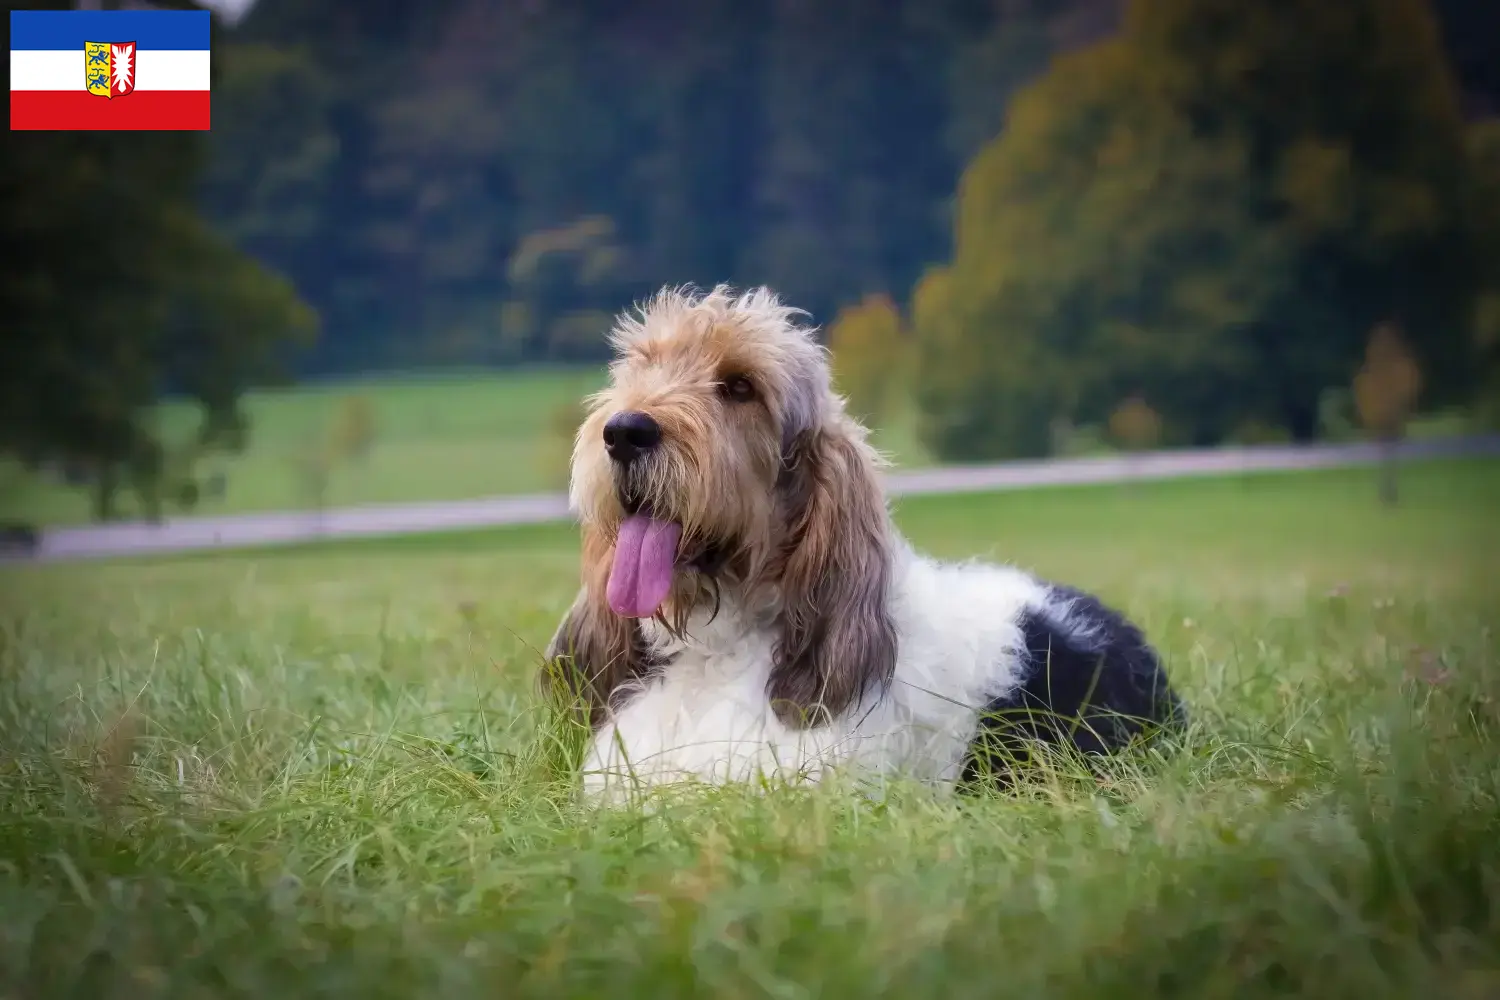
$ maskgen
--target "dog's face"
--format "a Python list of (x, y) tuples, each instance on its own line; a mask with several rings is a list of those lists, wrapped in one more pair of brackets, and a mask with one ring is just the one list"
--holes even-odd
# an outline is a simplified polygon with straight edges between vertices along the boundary
[(636, 620), (654, 618), (681, 637), (693, 610), (718, 601), (728, 587), (734, 598), (761, 597), (778, 633), (766, 694), (782, 719), (797, 726), (845, 710), (873, 685), (887, 684), (895, 666), (896, 636), (887, 608), (891, 563), (887, 517), (876, 473), (878, 458), (830, 388), (825, 352), (774, 295), (763, 289), (736, 296), (721, 287), (703, 296), (664, 291), (634, 316), (621, 317), (611, 337), (616, 352), (608, 387), (594, 397), (575, 441), (570, 500), (583, 526), (583, 589), (550, 644), (549, 662), (566, 655), (578, 669), (569, 686), (585, 700), (595, 723), (612, 692), (652, 667), (653, 652)]
[(604, 588), (611, 608), (624, 617), (681, 617), (707, 595), (709, 582), (752, 579), (762, 571), (775, 552), (781, 517), (778, 489), (797, 437), (815, 425), (827, 388), (827, 369), (821, 348), (788, 321), (793, 312), (768, 297), (713, 295), (697, 300), (665, 294), (615, 331), (616, 356), (607, 388), (594, 397), (575, 444), (572, 472), (572, 501), (595, 547), (612, 546)]

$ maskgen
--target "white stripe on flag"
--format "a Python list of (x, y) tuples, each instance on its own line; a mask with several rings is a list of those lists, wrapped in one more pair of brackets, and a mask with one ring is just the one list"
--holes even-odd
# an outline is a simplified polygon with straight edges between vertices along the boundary
[[(11, 91), (67, 91), (86, 90), (84, 53), (81, 47), (78, 51), (15, 50), (11, 52)], [(146, 50), (137, 52), (137, 73), (135, 89), (143, 91), (200, 91), (210, 89), (210, 53), (206, 50)]]

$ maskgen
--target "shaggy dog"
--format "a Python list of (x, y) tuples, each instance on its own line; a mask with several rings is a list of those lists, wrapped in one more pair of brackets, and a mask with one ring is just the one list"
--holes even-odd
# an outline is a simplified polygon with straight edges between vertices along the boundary
[(617, 322), (610, 339), (616, 353), (608, 387), (592, 398), (573, 451), (570, 502), (582, 525), (582, 588), (549, 645), (544, 679), (581, 708), (593, 730), (584, 784), (592, 795), (674, 781), (814, 780), (832, 766), (869, 776), (897, 774), (953, 785), (1005, 775), (1037, 740), (1096, 754), (1119, 749), (1147, 729), (1177, 723), (1184, 715), (1155, 654), (1138, 629), (1091, 596), (998, 564), (941, 564), (916, 553), (892, 526), (878, 476), (882, 462), (831, 387), (826, 353), (791, 309), (764, 288), (737, 295), (722, 286), (707, 294), (668, 289)]

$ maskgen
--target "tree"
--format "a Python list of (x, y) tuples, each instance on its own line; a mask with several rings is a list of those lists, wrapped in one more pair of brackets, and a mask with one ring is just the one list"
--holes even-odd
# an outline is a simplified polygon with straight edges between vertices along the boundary
[(526, 356), (568, 361), (602, 359), (607, 353), (605, 334), (610, 324), (610, 311), (605, 305), (616, 300), (623, 289), (619, 280), (622, 258), (614, 222), (607, 217), (588, 216), (568, 224), (528, 234), (518, 242), (506, 268), (515, 299), (509, 307), (523, 309), (527, 326), (509, 331), (510, 349)]
[[(320, 316), (325, 335), (293, 358), (300, 374), (422, 363), (427, 333), (439, 338), (485, 314), (485, 303), (474, 303), (475, 287), (487, 281), (492, 291), (509, 248), (512, 200), (495, 137), (503, 127), (488, 94), (505, 63), (488, 30), (465, 42), (457, 36), (467, 27), (460, 0), (430, 0), (416, 5), (383, 0), (331, 0), (310, 5), (294, 0), (256, 0), (241, 24), (214, 39), (215, 128), (208, 138), (213, 152), (204, 183), (211, 218), (236, 244), (291, 278)], [(440, 69), (464, 55), (459, 72), (486, 65), (490, 72), (459, 88)]]
[(1482, 421), (1490, 426), (1500, 426), (1500, 118), (1475, 123), (1469, 130), (1469, 146), (1474, 172), (1469, 218), (1473, 227), (1473, 242), (1477, 259), (1481, 261), (1481, 292), (1474, 304), (1472, 326), (1481, 380), (1479, 410)]
[(921, 11), (923, 4), (858, 0), (771, 0), (765, 31), (761, 100), (763, 151), (752, 194), (758, 218), (739, 269), (751, 283), (769, 283), (791, 301), (822, 318), (876, 290), (909, 287), (926, 261), (941, 248), (942, 216), (937, 210), (951, 182), (951, 161), (943, 140), (945, 83), (942, 43)]
[(950, 94), (946, 141), (958, 164), (967, 163), (975, 153), (1003, 130), (1008, 105), (1015, 94), (1046, 70), (1049, 60), (1061, 52), (1100, 41), (1117, 30), (1122, 4), (1119, 0), (990, 0), (986, 3), (938, 2), (927, 0), (923, 5), (939, 17), (936, 29), (946, 35), (950, 43), (948, 70)]
[(922, 382), (945, 389), (921, 392), (928, 427), (968, 428), (972, 437), (935, 440), (949, 457), (998, 457), (1021, 452), (1015, 429), (1036, 419), (983, 420), (998, 396), (1022, 389), (1031, 404), (1083, 423), (1106, 418), (1098, 408), (1134, 389), (1148, 393), (1168, 424), (1206, 445), (1250, 421), (1282, 426), (1300, 440), (1316, 430), (1319, 395), (1356, 364), (1364, 332), (1381, 315), (1405, 316), (1436, 394), (1460, 398), (1468, 390), (1470, 346), (1461, 333), (1475, 281), (1461, 198), (1468, 169), (1456, 97), (1429, 14), (1418, 0), (1296, 1), (1276, 14), (1233, 0), (1134, 0), (1121, 37), (1061, 58), (1013, 103), (1006, 131), (977, 154), (960, 183), (944, 348), (923, 350)]
[(876, 425), (890, 418), (892, 411), (903, 399), (907, 386), (907, 340), (899, 310), (889, 296), (880, 293), (867, 296), (858, 304), (841, 310), (830, 329), (829, 337), (835, 386), (846, 395), (853, 410), (861, 419)]
[(537, 466), (545, 482), (551, 487), (566, 490), (569, 484), (572, 452), (579, 428), (587, 417), (586, 401), (579, 399), (572, 399), (558, 405), (550, 413), (545, 430), (538, 443)]
[[(206, 193), (214, 220), (239, 245), (289, 276), (322, 317), (324, 336), (295, 362), (306, 373), (458, 363), (511, 364), (549, 358), (559, 317), (565, 335), (584, 329), (583, 313), (612, 310), (667, 283), (769, 283), (821, 321), (877, 289), (901, 299), (926, 264), (944, 251), (957, 167), (1000, 128), (1008, 95), (1058, 52), (1113, 23), (1119, 0), (827, 0), (653, 0), (602, 6), (571, 0), (430, 0), (417, 4), (380, 0), (257, 0), (241, 24), (214, 41), (216, 127)], [(524, 239), (590, 218), (612, 219), (618, 264), (604, 283), (577, 282), (567, 255), (550, 256), (534, 282), (518, 288), (507, 268)], [(598, 339), (566, 344), (569, 358), (598, 360)], [(511, 323), (540, 296), (548, 302), (524, 323)]]
[(1395, 444), (1400, 440), (1421, 388), (1420, 370), (1395, 323), (1383, 322), (1374, 326), (1366, 350), (1365, 359), (1354, 380), (1353, 393), (1361, 423), (1381, 448), (1380, 495), (1383, 503), (1394, 506), (1397, 501)]
[[(1123, 0), (656, 0), (601, 6), (573, 0), (428, 0), (418, 4), (383, 0), (257, 0), (242, 23), (214, 37), (214, 120), (206, 195), (212, 219), (235, 244), (290, 278), (322, 317), (323, 336), (292, 360), (303, 374), (456, 363), (512, 364), (546, 359), (555, 318), (617, 307), (666, 283), (768, 282), (823, 322), (869, 293), (884, 289), (901, 305), (924, 267), (945, 254), (958, 170), (1015, 120), (1016, 95), (1062, 53), (1109, 35), (1120, 20)], [(518, 340), (501, 314), (538, 291), (512, 285), (506, 266), (522, 240), (594, 216), (613, 220), (619, 265), (605, 284), (573, 282), (564, 256), (545, 265), (562, 273), (544, 311)], [(1148, 39), (1170, 63), (1212, 52), (1250, 68), (1231, 102), (1306, 55), (1299, 25), (1325, 46), (1330, 18), (1367, 19), (1370, 0), (1357, 0), (1305, 20), (1296, 5), (1254, 45), (1227, 52), (1223, 36), (1175, 53), (1163, 39)], [(1327, 77), (1377, 82), (1356, 133), (1384, 129), (1367, 113), (1412, 75), (1382, 39), (1406, 29), (1396, 24), (1371, 28), (1372, 58), (1349, 74), (1350, 44), (1329, 47)], [(1480, 82), (1493, 75), (1481, 5), (1445, 0), (1461, 74)], [(1199, 62), (1192, 78), (1162, 99), (1181, 109), (1199, 82), (1218, 100), (1227, 87)], [(1165, 413), (1167, 395), (1124, 377), (1082, 399), (1103, 406), (1140, 386)], [(1371, 314), (1340, 333), (1340, 373), (1352, 363)], [(1285, 265), (1312, 283), (1343, 281), (1336, 271), (1298, 259)], [(1234, 401), (1234, 408), (1304, 410), (1298, 391), (1279, 400)], [(1242, 4), (1219, 35), (1242, 35), (1262, 5)], [(1442, 158), (1444, 146), (1411, 141), (1404, 156)], [(1192, 16), (1210, 25), (1225, 0), (1211, 0)], [(1428, 323), (1402, 310), (1424, 351)], [(1338, 147), (1350, 134), (1319, 129), (1308, 134)], [(1294, 330), (1285, 337), (1299, 350), (1320, 351)], [(1223, 385), (1201, 390), (1209, 404), (1228, 398)], [(1278, 95), (1283, 105), (1302, 100), (1300, 83)], [(1213, 414), (1200, 435), (1227, 421)], [(1449, 380), (1432, 367), (1435, 388)]]
[[(132, 486), (149, 516), (158, 517), (167, 499), (192, 495), (183, 481), (199, 454), (242, 446), (246, 424), (237, 404), (245, 387), (274, 373), (275, 354), (289, 339), (312, 331), (313, 317), (286, 282), (243, 255), (203, 223), (195, 204), (202, 138), (192, 134), (9, 133), (0, 174), (0, 242), (12, 263), (1, 277), (9, 337), (0, 376), (0, 451), (32, 467), (52, 461), (89, 468), (97, 518), (115, 517), (120, 487)], [(164, 392), (185, 396), (199, 404), (200, 422), (187, 442), (166, 443), (155, 421), (156, 403)]]
[(301, 449), (290, 457), (290, 467), (302, 502), (312, 509), (321, 512), (326, 506), (335, 473), (346, 467), (365, 461), (376, 440), (377, 428), (375, 409), (368, 396), (352, 395), (342, 399), (331, 418), (311, 433)]
[(1158, 446), (1162, 437), (1162, 422), (1160, 417), (1140, 394), (1132, 394), (1111, 411), (1107, 424), (1108, 437), (1118, 447), (1125, 451), (1128, 463), (1139, 464), (1137, 456)]
[(377, 429), (374, 406), (367, 395), (353, 395), (342, 400), (337, 411), (330, 438), (330, 447), (333, 454), (342, 460), (361, 462), (367, 459), (376, 439)]
[[(1052, 415), (1063, 408), (1056, 396), (1061, 379), (1042, 374), (1052, 360), (1041, 355), (1025, 324), (1001, 311), (1015, 301), (1000, 302), (1000, 308), (976, 315), (974, 299), (960, 296), (963, 287), (954, 268), (930, 268), (913, 291), (912, 310), (918, 361), (914, 396), (919, 408), (919, 435), (934, 453), (957, 462), (998, 457), (1043, 457), (1050, 453), (1054, 442)], [(988, 338), (971, 335), (981, 322), (989, 334)]]
[(1492, 115), (1500, 113), (1500, 6), (1487, 3), (1474, 3), (1470, 0), (1434, 0), (1434, 8), (1443, 25), (1445, 40), (1456, 74), (1466, 91), (1467, 103), (1473, 112)]
[(1160, 445), (1162, 433), (1162, 420), (1141, 395), (1131, 395), (1111, 412), (1108, 423), (1109, 436), (1116, 445), (1129, 452), (1147, 451)]

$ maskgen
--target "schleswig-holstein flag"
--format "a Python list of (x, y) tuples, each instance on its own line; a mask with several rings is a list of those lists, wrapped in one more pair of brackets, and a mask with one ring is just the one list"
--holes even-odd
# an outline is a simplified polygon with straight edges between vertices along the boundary
[(210, 12), (198, 11), (130, 10), (126, 11), (12, 11), (10, 15), (10, 121), (12, 130), (207, 130), (210, 126)]

